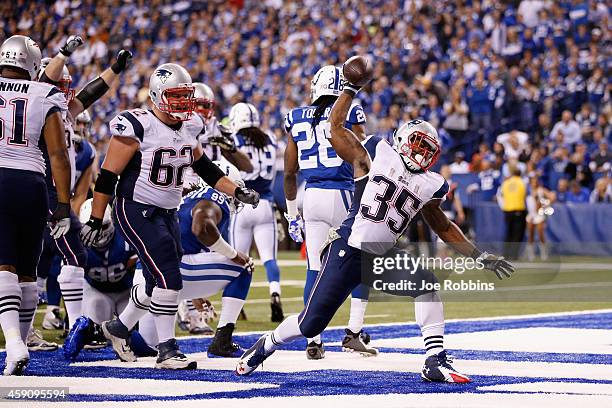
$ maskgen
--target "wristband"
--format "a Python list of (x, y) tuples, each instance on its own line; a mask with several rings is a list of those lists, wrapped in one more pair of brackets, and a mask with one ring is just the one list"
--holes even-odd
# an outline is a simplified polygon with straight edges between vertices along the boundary
[(69, 57), (70, 56), (63, 54), (60, 50), (56, 56), (64, 61), (66, 61)]
[(295, 218), (298, 214), (297, 200), (295, 199), (292, 200), (286, 199), (287, 208), (287, 212), (289, 216)]
[(236, 257), (237, 251), (226, 242), (222, 236), (219, 236), (219, 239), (213, 244), (208, 246), (209, 249), (226, 257), (232, 259)]

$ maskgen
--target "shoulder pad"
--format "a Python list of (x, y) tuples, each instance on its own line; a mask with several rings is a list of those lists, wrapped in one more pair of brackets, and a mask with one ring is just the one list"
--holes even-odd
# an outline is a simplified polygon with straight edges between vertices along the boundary
[(139, 141), (142, 142), (144, 137), (145, 128), (148, 127), (148, 112), (140, 109), (133, 110), (127, 110), (120, 113), (112, 119), (109, 125), (112, 136), (130, 137)]
[(350, 108), (347, 117), (347, 122), (353, 124), (362, 124), (366, 123), (366, 116), (364, 111), (361, 105), (355, 104), (353, 104)]

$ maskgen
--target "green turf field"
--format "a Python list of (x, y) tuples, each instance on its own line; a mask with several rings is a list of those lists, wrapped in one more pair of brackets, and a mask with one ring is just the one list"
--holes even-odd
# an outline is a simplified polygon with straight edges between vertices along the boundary
[[(504, 293), (500, 300), (492, 300), (479, 302), (469, 301), (464, 295), (461, 301), (445, 301), (445, 315), (447, 319), (475, 317), (488, 317), (525, 314), (612, 308), (612, 259), (600, 259), (571, 258), (564, 260), (563, 272), (553, 277), (544, 274), (549, 281), (537, 283), (549, 285), (551, 289), (530, 291), (509, 291)], [(257, 266), (245, 310), (248, 320), (237, 322), (237, 331), (260, 331), (272, 329), (277, 325), (270, 322), (269, 292), (265, 280), (265, 272), (262, 266)], [(396, 298), (396, 301), (370, 301), (364, 323), (369, 324), (395, 322), (414, 321), (414, 309), (411, 299)], [(299, 313), (303, 306), (302, 295), (305, 266), (281, 266), (282, 300), (285, 314)], [(535, 286), (534, 279), (536, 268), (519, 268), (512, 280), (511, 284), (523, 287)], [(332, 321), (330, 325), (342, 326), (348, 322), (349, 303), (345, 302)], [(43, 335), (46, 339), (61, 343), (60, 332), (43, 330)], [(285, 260), (297, 260), (297, 252), (282, 252), (279, 258)], [(44, 305), (36, 314), (35, 327), (39, 329), (44, 313)], [(220, 297), (216, 296), (211, 299), (216, 308), (220, 309)], [(584, 265), (593, 265), (595, 262), (601, 268), (588, 268)], [(4, 339), (0, 334), (0, 347), (4, 347)], [(294, 281), (284, 285), (282, 280)], [(186, 334), (177, 329), (178, 336)], [(532, 301), (543, 298), (548, 301)], [(449, 297), (442, 293), (443, 300)], [(606, 262), (611, 268), (605, 268)], [(515, 298), (526, 299), (519, 301)]]

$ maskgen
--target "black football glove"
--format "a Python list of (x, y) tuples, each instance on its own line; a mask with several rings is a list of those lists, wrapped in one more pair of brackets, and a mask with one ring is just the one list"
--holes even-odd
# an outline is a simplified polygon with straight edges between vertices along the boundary
[(81, 239), (83, 243), (86, 247), (90, 247), (98, 241), (100, 233), (101, 233), (103, 224), (103, 220), (92, 216), (88, 222), (82, 226), (80, 234)]
[(129, 50), (121, 49), (117, 55), (116, 61), (111, 65), (111, 69), (115, 74), (119, 74), (127, 69), (131, 64), (133, 56)]
[(508, 261), (504, 257), (491, 254), (484, 252), (475, 260), (482, 262), (485, 268), (492, 271), (497, 275), (498, 279), (502, 280), (504, 277), (509, 278), (514, 271), (515, 271), (515, 267)]
[(65, 44), (59, 49), (59, 52), (66, 57), (70, 57), (75, 50), (79, 47), (84, 44), (82, 37), (75, 35), (70, 35), (67, 40)]
[(234, 194), (235, 198), (243, 203), (250, 204), (255, 208), (257, 207), (260, 198), (259, 193), (251, 189), (243, 187), (236, 187)]
[(218, 126), (221, 136), (213, 136), (208, 139), (209, 143), (214, 146), (218, 146), (221, 149), (233, 153), (237, 151), (234, 139), (231, 137), (232, 133), (230, 129), (227, 126), (219, 124)]
[(65, 235), (69, 231), (71, 223), (70, 214), (70, 205), (66, 203), (58, 203), (56, 208), (49, 220), (48, 225), (50, 229), (50, 234), (53, 239), (58, 239)]

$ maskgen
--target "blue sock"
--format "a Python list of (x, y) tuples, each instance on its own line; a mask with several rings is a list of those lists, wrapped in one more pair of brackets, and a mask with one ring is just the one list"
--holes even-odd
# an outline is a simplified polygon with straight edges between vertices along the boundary
[(319, 273), (319, 271), (313, 270), (308, 269), (306, 272), (306, 280), (305, 284), (303, 297), (304, 303), (304, 305), (306, 305), (310, 296), (313, 287)]
[(59, 285), (57, 278), (60, 272), (60, 264), (59, 257), (55, 257), (55, 258), (51, 265), (48, 275), (46, 284), (47, 286), (47, 295), (48, 305), (53, 306), (60, 306), (61, 293)]
[(264, 264), (266, 271), (268, 282), (279, 282), (280, 280), (280, 271), (277, 264), (276, 260), (272, 259), (273, 260), (266, 261)]
[(352, 298), (356, 298), (361, 299), (367, 301), (369, 297), (369, 288), (367, 285), (361, 284), (354, 289), (353, 290), (351, 294)]
[(231, 281), (225, 288), (223, 292), (223, 297), (228, 297), (240, 299), (245, 300), (248, 294), (252, 278), (252, 274), (245, 271)]

